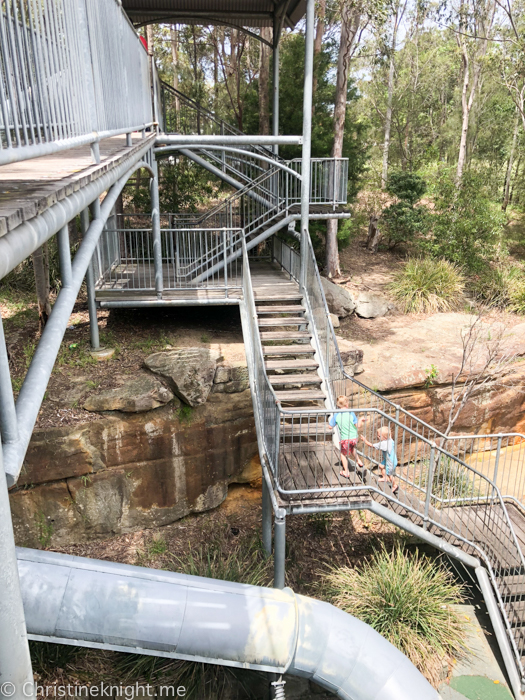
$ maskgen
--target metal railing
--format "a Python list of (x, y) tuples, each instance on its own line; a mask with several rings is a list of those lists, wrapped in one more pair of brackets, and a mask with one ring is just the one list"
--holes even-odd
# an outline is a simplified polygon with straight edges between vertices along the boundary
[(113, 135), (147, 128), (153, 121), (148, 56), (118, 0), (4, 0), (0, 13), (0, 164), (26, 159), (88, 143)]
[[(338, 349), (312, 251), (304, 292), (304, 301), (322, 375), (329, 386), (327, 393), (328, 408), (283, 409), (267, 376), (259, 333), (254, 299), (248, 274), (243, 270), (243, 293), (249, 317), (258, 423), (275, 490), (300, 511), (302, 505), (322, 504), (328, 499), (341, 503), (353, 501), (356, 508), (361, 501), (372, 499), (387, 504), (419, 525), (484, 561), (495, 590), (498, 603), (517, 666), (524, 675), (521, 658), (525, 650), (525, 636), (522, 632), (521, 604), (513, 593), (518, 585), (525, 585), (525, 561), (501, 492), (494, 480), (433, 440), (442, 434), (373, 392), (346, 374)], [(379, 443), (378, 430), (386, 429), (394, 441), (402, 490), (396, 495), (386, 483), (379, 480), (380, 451), (363, 443), (357, 450), (364, 467), (354, 464), (347, 479), (339, 475), (340, 454), (339, 445), (328, 426), (328, 420), (335, 412), (332, 401), (339, 394), (349, 395), (355, 415), (366, 419), (360, 430), (370, 443)], [(273, 258), (293, 277), (298, 277), (299, 253), (279, 239), (273, 246)], [(465, 438), (451, 438), (448, 445), (456, 443)], [(249, 265), (244, 253), (244, 269)]]
[[(233, 229), (192, 229), (165, 229), (161, 231), (161, 247), (163, 287), (167, 292), (202, 289), (223, 291), (227, 298), (229, 291), (241, 290), (240, 257), (234, 254), (241, 249), (241, 231)], [(93, 258), (94, 274), (98, 290), (113, 291), (151, 292), (155, 290), (155, 270), (152, 231), (145, 229), (112, 229), (106, 228), (103, 232)], [(207, 276), (196, 278), (196, 270), (201, 268), (202, 259), (208, 260), (208, 268), (214, 267)]]

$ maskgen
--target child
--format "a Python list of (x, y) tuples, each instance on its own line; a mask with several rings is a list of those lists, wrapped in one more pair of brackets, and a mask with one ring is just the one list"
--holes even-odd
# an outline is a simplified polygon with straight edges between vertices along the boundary
[[(343, 470), (339, 474), (346, 478), (350, 478), (347, 456), (351, 456), (360, 468), (364, 466), (357, 454), (356, 449), (358, 438), (358, 432), (366, 420), (365, 416), (358, 419), (354, 412), (346, 411), (346, 412), (334, 414), (329, 420), (329, 429), (338, 426), (340, 435), (340, 440), (341, 459)], [(337, 399), (337, 408), (342, 409), (349, 409), (349, 399), (345, 396), (339, 396)]]
[(379, 439), (378, 443), (372, 444), (361, 434), (361, 438), (366, 445), (382, 452), (382, 461), (380, 466), (382, 477), (379, 481), (384, 482), (386, 481), (391, 482), (393, 495), (397, 493), (399, 488), (398, 484), (395, 479), (395, 471), (397, 464), (396, 448), (388, 426), (383, 426), (377, 430), (377, 435)]

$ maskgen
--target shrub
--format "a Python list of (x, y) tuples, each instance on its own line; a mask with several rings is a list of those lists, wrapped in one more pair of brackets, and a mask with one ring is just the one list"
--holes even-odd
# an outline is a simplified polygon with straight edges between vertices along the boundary
[(440, 311), (448, 311), (456, 307), (460, 302), (464, 288), (464, 278), (459, 268), (446, 260), (437, 260), (430, 258), (414, 258), (407, 261), (402, 271), (396, 274), (390, 288), (395, 298), (405, 313), (434, 313)]
[(525, 274), (520, 267), (513, 265), (501, 265), (494, 267), (488, 267), (471, 280), (469, 287), (475, 298), (490, 307), (506, 309), (521, 314), (525, 314)]
[(434, 208), (429, 216), (431, 224), (431, 234), (418, 242), (421, 248), (435, 257), (441, 257), (464, 266), (474, 271), (482, 270), (488, 261), (494, 258), (498, 249), (502, 247), (502, 236), (507, 217), (490, 198), (486, 192), (483, 180), (480, 176), (472, 173), (465, 174), (459, 187), (455, 184), (452, 174), (445, 172), (437, 179), (434, 192)]
[(399, 172), (392, 172), (389, 176), (387, 186), (388, 193), (396, 197), (398, 201), (390, 205), (383, 210), (381, 216), (381, 221), (388, 239), (388, 247), (393, 247), (399, 243), (412, 240), (418, 234), (424, 234), (426, 230), (428, 217), (426, 208), (421, 206), (415, 206), (427, 190), (427, 185), (424, 179), (415, 173)]
[(405, 654), (434, 686), (440, 682), (439, 671), (444, 657), (461, 655), (464, 651), (465, 632), (462, 617), (452, 606), (465, 600), (462, 587), (454, 582), (450, 573), (438, 562), (417, 555), (408, 555), (398, 546), (394, 551), (380, 550), (359, 570), (346, 567), (332, 569), (328, 577), (328, 592), (333, 604), (367, 623)]

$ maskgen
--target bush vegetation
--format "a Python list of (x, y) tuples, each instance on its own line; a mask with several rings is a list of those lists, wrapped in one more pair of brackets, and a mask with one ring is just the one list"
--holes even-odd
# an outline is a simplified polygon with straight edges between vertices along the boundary
[(384, 548), (379, 550), (359, 569), (344, 567), (331, 570), (328, 576), (328, 590), (331, 600), (336, 606), (366, 622), (406, 655), (434, 686), (440, 682), (439, 672), (445, 658), (461, 655), (464, 651), (465, 632), (462, 617), (453, 606), (465, 599), (462, 587), (454, 582), (450, 573), (440, 564), (417, 554), (409, 555), (399, 545), (390, 553)]
[(425, 258), (412, 258), (408, 260), (401, 271), (395, 275), (394, 279), (390, 286), (391, 291), (402, 310), (407, 313), (434, 313), (440, 311), (449, 311), (458, 307), (462, 299), (465, 285), (464, 277), (458, 266), (444, 259), (435, 259), (431, 257)]
[(492, 308), (507, 309), (521, 314), (525, 313), (525, 275), (523, 269), (517, 265), (507, 264), (499, 264), (485, 269), (471, 279), (469, 283), (469, 288), (475, 299)]

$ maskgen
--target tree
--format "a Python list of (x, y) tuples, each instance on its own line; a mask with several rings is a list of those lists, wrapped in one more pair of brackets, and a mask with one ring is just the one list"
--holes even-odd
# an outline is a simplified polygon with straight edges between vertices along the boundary
[[(336, 89), (334, 109), (334, 123), (333, 127), (334, 139), (331, 154), (332, 158), (341, 158), (343, 151), (343, 143), (347, 105), (348, 83), (350, 62), (363, 30), (362, 21), (365, 14), (361, 2), (347, 2), (343, 0), (341, 7), (341, 33), (339, 47), (336, 80)], [(326, 273), (329, 278), (340, 276), (340, 268), (337, 238), (338, 223), (336, 219), (327, 220), (326, 253)]]
[(483, 69), (483, 62), (491, 39), (496, 7), (496, 0), (462, 0), (457, 12), (457, 28), (455, 28), (456, 40), (460, 51), (462, 68), (462, 79), (461, 102), (462, 115), (461, 130), (456, 176), (456, 183), (460, 183), (463, 175), (467, 151), (467, 143), (470, 115), (476, 97)]
[[(260, 134), (267, 135), (270, 133), (270, 117), (269, 94), (270, 53), (270, 47), (261, 41), (260, 46), (259, 75), (259, 128)], [(260, 31), (261, 38), (270, 41), (272, 37), (272, 30), (268, 27), (262, 27)]]
[(389, 63), (389, 68), (387, 88), (387, 105), (385, 117), (382, 169), (381, 182), (382, 189), (386, 188), (388, 172), (388, 161), (390, 142), (390, 136), (392, 116), (392, 106), (394, 86), (395, 58), (398, 30), (407, 6), (407, 1), (402, 5), (400, 0), (396, 0), (393, 9), (393, 23), (391, 40), (391, 44), (388, 51)]

